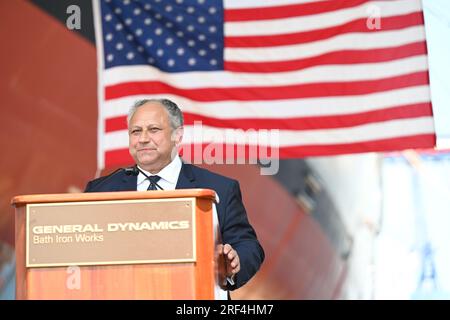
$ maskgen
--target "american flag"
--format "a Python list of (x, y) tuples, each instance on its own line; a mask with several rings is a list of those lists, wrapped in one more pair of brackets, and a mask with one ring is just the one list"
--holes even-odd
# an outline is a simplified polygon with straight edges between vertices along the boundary
[(96, 0), (94, 6), (99, 75), (98, 166), (102, 168), (132, 163), (128, 148), (126, 113), (136, 100), (146, 98), (169, 98), (179, 105), (185, 116), (185, 145), (194, 144), (192, 132), (194, 121), (201, 121), (204, 128), (222, 137), (226, 129), (259, 130), (279, 129), (279, 157), (287, 158), (434, 147), (435, 139), (429, 84), (426, 43), (421, 0), (396, 0), (378, 1), (356, 0), (172, 0), (133, 1), (129, 0)]

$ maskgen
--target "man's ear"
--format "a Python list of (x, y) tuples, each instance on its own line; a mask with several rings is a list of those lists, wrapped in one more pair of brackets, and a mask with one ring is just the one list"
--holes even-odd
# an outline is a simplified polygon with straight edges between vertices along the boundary
[(184, 132), (184, 127), (182, 126), (174, 130), (173, 135), (173, 141), (174, 141), (176, 146), (178, 147), (181, 143), (183, 138)]

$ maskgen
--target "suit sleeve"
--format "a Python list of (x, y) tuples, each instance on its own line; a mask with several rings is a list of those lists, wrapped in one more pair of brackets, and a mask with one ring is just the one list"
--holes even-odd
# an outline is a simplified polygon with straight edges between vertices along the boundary
[[(92, 180), (88, 182), (86, 186), (84, 191), (85, 193), (92, 192), (97, 192), (104, 191), (99, 188), (99, 184), (101, 187), (101, 181), (104, 179), (100, 178), (98, 179)], [(109, 190), (104, 190), (107, 191)]]
[(228, 243), (236, 250), (239, 256), (241, 267), (240, 271), (236, 275), (234, 286), (228, 285), (228, 290), (233, 290), (242, 286), (250, 280), (259, 269), (264, 259), (264, 252), (258, 240), (255, 232), (253, 228), (249, 223), (246, 211), (242, 201), (241, 191), (238, 182), (234, 180), (227, 193), (226, 202), (226, 212), (222, 229), (222, 239), (224, 244)]
[(92, 192), (92, 181), (88, 182), (86, 186), (84, 191), (85, 193), (88, 192)]

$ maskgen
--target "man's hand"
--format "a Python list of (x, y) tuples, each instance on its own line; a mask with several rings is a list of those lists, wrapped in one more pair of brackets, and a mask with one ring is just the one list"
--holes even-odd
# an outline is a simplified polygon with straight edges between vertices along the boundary
[(240, 260), (236, 250), (233, 249), (231, 245), (227, 244), (223, 245), (219, 245), (218, 249), (219, 253), (223, 255), (225, 261), (226, 271), (226, 277), (233, 278), (240, 270)]

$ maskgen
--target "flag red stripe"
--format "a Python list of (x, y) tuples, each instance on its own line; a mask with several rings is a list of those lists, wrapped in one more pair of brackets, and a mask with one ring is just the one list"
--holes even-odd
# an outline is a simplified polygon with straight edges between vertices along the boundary
[(350, 33), (366, 33), (383, 32), (391, 30), (397, 30), (413, 26), (422, 25), (424, 24), (422, 12), (416, 12), (408, 14), (397, 16), (382, 18), (381, 22), (382, 30), (372, 30), (367, 27), (367, 18), (355, 20), (342, 25), (316, 30), (295, 33), (263, 36), (226, 36), (224, 40), (225, 47), (245, 47), (249, 48), (254, 47), (267, 47), (287, 45), (306, 43), (327, 39), (339, 35)]
[[(435, 134), (424, 134), (417, 135), (378, 140), (369, 141), (354, 143), (324, 145), (313, 145), (285, 147), (279, 149), (279, 158), (296, 158), (314, 156), (335, 155), (352, 153), (373, 152), (381, 152), (401, 150), (412, 148), (428, 148), (435, 145), (436, 139)], [(127, 165), (135, 163), (129, 154), (127, 147), (123, 149), (105, 151), (105, 166), (107, 167)], [(244, 146), (246, 155), (249, 155), (249, 146)], [(238, 155), (237, 148), (240, 146), (234, 146), (234, 155)], [(191, 144), (191, 152), (195, 151), (195, 146)], [(224, 151), (226, 146), (222, 146)], [(270, 148), (268, 151), (270, 157)], [(206, 145), (203, 145), (203, 150)], [(226, 156), (226, 151), (223, 155)]]
[(106, 168), (118, 165), (117, 166), (129, 165), (134, 163), (134, 161), (129, 153), (128, 147), (123, 149), (119, 149), (115, 150), (105, 151), (104, 156), (105, 168)]
[(271, 100), (322, 97), (356, 95), (366, 94), (408, 87), (428, 84), (428, 71), (423, 71), (399, 76), (373, 80), (324, 83), (316, 83), (285, 86), (261, 87), (247, 87), (184, 89), (179, 88), (157, 81), (128, 82), (105, 87), (105, 99), (109, 100), (132, 95), (157, 94), (169, 94), (178, 95), (194, 101), (201, 101), (205, 102), (212, 101), (234, 100), (238, 101)]
[(288, 5), (267, 7), (251, 8), (226, 9), (224, 12), (224, 21), (228, 22), (247, 21), (276, 19), (303, 16), (324, 13), (358, 6), (365, 3), (370, 2), (367, 0), (347, 0), (345, 1), (325, 1), (310, 3)]
[[(270, 129), (293, 130), (303, 130), (341, 128), (356, 126), (375, 122), (428, 116), (432, 116), (432, 110), (431, 103), (416, 104), (386, 108), (378, 110), (346, 115), (337, 115), (290, 118), (276, 119), (278, 118), (224, 119), (213, 118), (193, 113), (183, 112), (185, 125), (193, 125), (195, 121), (201, 121), (203, 125), (222, 128), (230, 128), (247, 130), (250, 129)], [(111, 132), (127, 129), (126, 116), (112, 118), (105, 120), (105, 132)]]
[(329, 65), (342, 65), (364, 63), (372, 63), (390, 61), (425, 54), (427, 53), (426, 41), (423, 41), (391, 48), (363, 50), (346, 50), (327, 53), (321, 55), (308, 58), (286, 61), (264, 62), (242, 62), (224, 61), (224, 69), (228, 71), (239, 72), (262, 73), (282, 72), (300, 70), (316, 66)]
[[(105, 129), (104, 129), (106, 133), (111, 132), (123, 130), (127, 129), (127, 116), (117, 116), (119, 117), (109, 118), (105, 120)], [(185, 114), (184, 112), (183, 115)]]

